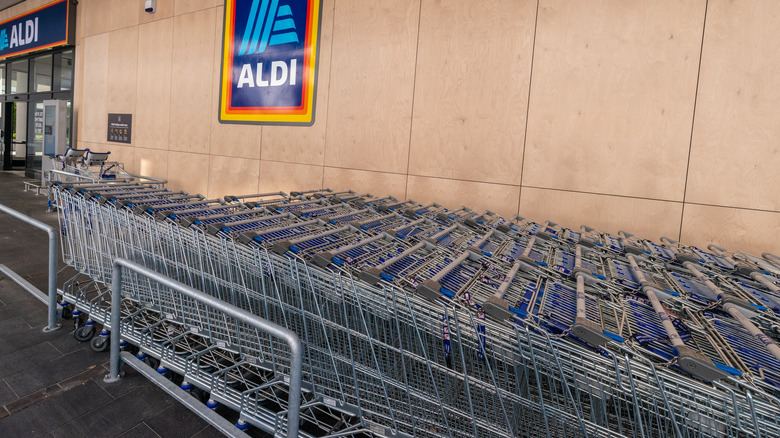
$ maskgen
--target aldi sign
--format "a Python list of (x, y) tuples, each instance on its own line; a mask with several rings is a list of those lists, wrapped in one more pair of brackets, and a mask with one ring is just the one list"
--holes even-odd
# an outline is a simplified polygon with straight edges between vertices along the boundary
[(70, 0), (57, 0), (0, 23), (0, 59), (70, 43), (73, 39), (75, 14), (70, 10), (72, 6)]
[(315, 93), (321, 7), (321, 0), (226, 0), (225, 7), (219, 121), (227, 123), (283, 124), (311, 125), (314, 121)]

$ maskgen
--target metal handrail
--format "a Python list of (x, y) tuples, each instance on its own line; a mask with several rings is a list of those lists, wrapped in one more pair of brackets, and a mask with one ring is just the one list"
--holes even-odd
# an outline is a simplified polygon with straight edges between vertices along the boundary
[[(35, 227), (47, 232), (49, 240), (48, 281), (48, 324), (44, 329), (45, 332), (52, 331), (61, 327), (56, 323), (57, 318), (56, 310), (57, 304), (57, 291), (56, 287), (58, 258), (57, 257), (57, 236), (54, 228), (8, 207), (0, 203), (0, 211), (4, 212), (14, 217)], [(22, 286), (35, 296), (43, 301), (42, 292), (28, 283), (24, 282), (18, 275), (9, 275), (13, 280)], [(0, 266), (7, 273), (15, 274), (10, 269), (3, 265)]]
[(111, 312), (110, 369), (109, 373), (104, 380), (109, 383), (119, 380), (120, 344), (120, 310), (122, 291), (122, 274), (125, 269), (157, 282), (166, 287), (179, 292), (187, 297), (221, 312), (264, 333), (282, 340), (287, 343), (291, 351), (289, 391), (288, 398), (288, 427), (287, 434), (289, 438), (297, 437), (299, 428), (302, 379), (303, 345), (296, 333), (272, 322), (263, 319), (256, 315), (222, 301), (143, 266), (125, 259), (117, 258), (113, 262)]
[(168, 183), (168, 180), (164, 179), (134, 174), (127, 172), (129, 176), (130, 176), (135, 179), (140, 179), (145, 180), (164, 185)]
[[(60, 170), (54, 169), (50, 169), (46, 171), (50, 174), (54, 173), (55, 174), (61, 174), (69, 177), (73, 177), (88, 180), (94, 182), (95, 182), (99, 181), (95, 178), (89, 176), (77, 174)], [(51, 176), (49, 176), (48, 181), (51, 181)]]

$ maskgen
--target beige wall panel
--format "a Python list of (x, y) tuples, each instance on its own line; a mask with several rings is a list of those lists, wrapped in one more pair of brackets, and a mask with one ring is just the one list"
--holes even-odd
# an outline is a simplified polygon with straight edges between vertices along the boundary
[(211, 105), (212, 95), (213, 59), (216, 17), (216, 11), (214, 8), (174, 17), (171, 93), (171, 107), (169, 145), (171, 150), (204, 153), (208, 153), (210, 140), (211, 121), (215, 116), (216, 106)]
[(401, 0), (380, 2), (357, 0), (347, 0), (337, 2), (335, 13), (332, 61), (328, 110), (328, 122), (325, 164), (336, 167), (406, 173), (407, 168), (410, 125), (419, 11), (419, 0)]
[[(76, 7), (76, 19), (75, 44), (80, 45), (84, 36), (85, 24), (85, 8), (81, 7)], [(4, 20), (9, 17), (0, 15), (0, 20)]]
[(84, 17), (84, 36), (87, 37), (110, 31), (111, 19), (111, 13), (112, 1), (102, 0), (81, 0), (77, 8), (84, 8), (85, 12)]
[(400, 200), (405, 200), (407, 177), (405, 174), (399, 174), (371, 171), (355, 170), (325, 167), (323, 187), (331, 189), (335, 191), (352, 190), (360, 194), (369, 193), (378, 197), (389, 196), (393, 196)]
[(257, 193), (260, 165), (259, 160), (241, 158), (214, 156), (210, 156), (210, 165), (208, 177), (209, 183), (207, 193), (209, 198), (220, 197), (227, 195), (233, 195), (252, 194)]
[(256, 125), (221, 124), (218, 119), (218, 108), (220, 96), (220, 81), (222, 50), (223, 8), (219, 7), (216, 11), (214, 50), (211, 104), (210, 108), (212, 111), (210, 115), (211, 131), (210, 154), (217, 155), (257, 159), (261, 159), (262, 126)]
[(780, 39), (777, 32), (780, 27), (780, 3), (773, 1), (754, 1), (750, 2), (711, 2), (708, 8), (707, 26), (704, 44), (686, 201), (709, 204), (780, 211), (780, 192), (776, 189), (780, 183), (780, 150), (777, 145), (780, 134), (780, 77), (777, 73), (780, 68)]
[(763, 211), (686, 204), (683, 218), (681, 242), (703, 248), (712, 243), (732, 251), (744, 251), (759, 256), (765, 251), (780, 255), (780, 213)]
[(5, 20), (27, 12), (33, 9), (49, 3), (54, 0), (28, 0), (23, 2), (7, 8), (0, 12), (0, 22)]
[(141, 24), (168, 18), (172, 17), (174, 13), (175, 0), (157, 0), (155, 13), (151, 14), (144, 11), (145, 0), (138, 0), (138, 9), (141, 10), (139, 19)]
[(519, 215), (538, 222), (549, 220), (578, 231), (582, 224), (613, 234), (623, 230), (657, 242), (662, 235), (676, 239), (679, 234), (682, 203), (563, 191), (531, 188), (524, 187), (521, 192)]
[(130, 173), (135, 173), (136, 169), (135, 152), (136, 148), (131, 146), (121, 146), (112, 143), (107, 145), (95, 145), (94, 147), (90, 146), (93, 150), (100, 151), (110, 151), (110, 159), (123, 164), (123, 168)]
[(171, 66), (173, 30), (173, 19), (168, 19), (139, 26), (139, 37), (138, 52), (136, 113), (133, 121), (134, 125), (133, 142), (142, 147), (160, 149), (168, 149), (171, 108)]
[(324, 159), (326, 129), (328, 118), (328, 93), (330, 74), (335, 0), (323, 0), (317, 81), (317, 90), (315, 106), (315, 123), (310, 127), (270, 126), (264, 126), (262, 133), (262, 158), (269, 160), (323, 165)]
[(110, 30), (116, 30), (138, 25), (142, 8), (135, 2), (131, 0), (110, 0)]
[(83, 82), (90, 85), (83, 88), (82, 95), (83, 102), (87, 103), (81, 107), (80, 122), (82, 126), (80, 141), (105, 143), (106, 139), (108, 79), (109, 34), (106, 33), (85, 38), (83, 45), (84, 49)]
[(420, 30), (409, 170), (411, 174), (465, 179), (519, 185), (522, 166), (522, 153), (531, 63), (532, 46), (537, 2), (510, 0), (483, 1), (461, 0), (453, 2), (423, 1), (420, 22)]
[(276, 191), (282, 191), (289, 194), (291, 191), (302, 190), (310, 190), (322, 188), (323, 167), (321, 166), (280, 162), (261, 160), (258, 193), (264, 193)]
[(186, 14), (191, 12), (198, 11), (208, 8), (212, 8), (224, 3), (220, 0), (175, 0), (175, 15), (179, 15)]
[(541, 2), (538, 20), (523, 180), (524, 185), (682, 201), (683, 196), (705, 7), (705, 1), (680, 2), (673, 0), (659, 1)]
[(167, 179), (168, 175), (168, 151), (164, 150), (148, 149), (136, 147), (134, 151), (134, 170), (140, 175), (158, 178)]
[(108, 74), (108, 90), (107, 111), (113, 113), (127, 113), (134, 114), (136, 107), (136, 95), (139, 33), (139, 28), (136, 26), (109, 33)]
[(209, 174), (209, 156), (204, 154), (200, 154), (170, 151), (168, 157), (169, 161), (167, 178), (170, 183), (166, 186), (174, 190), (183, 190), (191, 194), (199, 193), (204, 195), (208, 192)]
[(413, 176), (409, 175), (407, 189), (407, 198), (422, 203), (437, 202), (448, 208), (453, 209), (466, 205), (465, 206), (481, 213), (485, 210), (490, 210), (510, 219), (516, 214), (518, 206), (519, 186), (514, 186), (445, 179)]

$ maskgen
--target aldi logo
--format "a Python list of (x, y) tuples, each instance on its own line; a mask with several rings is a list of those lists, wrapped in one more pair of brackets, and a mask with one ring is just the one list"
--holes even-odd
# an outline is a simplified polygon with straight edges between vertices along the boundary
[(227, 0), (225, 5), (220, 108), (220, 122), (233, 123), (281, 124), (310, 125), (314, 122), (316, 72), (321, 6), (321, 0)]

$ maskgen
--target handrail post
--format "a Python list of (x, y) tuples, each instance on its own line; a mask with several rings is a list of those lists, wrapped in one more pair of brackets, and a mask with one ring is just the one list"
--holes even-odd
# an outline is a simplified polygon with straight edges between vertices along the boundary
[(57, 324), (57, 315), (56, 311), (57, 305), (57, 276), (58, 252), (57, 237), (54, 228), (47, 226), (46, 229), (49, 241), (48, 248), (49, 255), (48, 268), (48, 325), (44, 329), (45, 332), (56, 330), (62, 326)]
[(112, 383), (119, 380), (120, 341), (120, 321), (121, 291), (122, 267), (118, 260), (113, 263), (111, 297), (111, 309), (110, 324), (111, 330), (109, 343), (110, 359), (110, 368), (109, 373), (104, 380), (107, 383)]
[[(49, 332), (59, 329), (61, 325), (57, 324), (57, 268), (58, 260), (57, 255), (58, 249), (56, 232), (54, 228), (8, 207), (0, 203), (0, 210), (20, 220), (46, 232), (49, 240), (48, 245), (49, 260), (48, 261), (48, 318), (47, 325), (42, 331)], [(37, 296), (40, 291), (33, 287), (34, 290), (26, 289), (30, 292)]]

